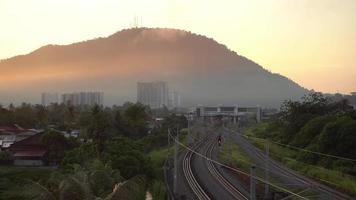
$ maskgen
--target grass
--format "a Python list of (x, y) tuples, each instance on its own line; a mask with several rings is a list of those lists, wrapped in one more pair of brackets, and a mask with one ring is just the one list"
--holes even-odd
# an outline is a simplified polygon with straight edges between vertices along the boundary
[[(252, 160), (241, 147), (231, 141), (227, 140), (223, 145), (222, 148), (219, 152), (218, 157), (219, 161), (225, 164), (232, 166), (232, 167), (240, 170), (248, 174), (250, 174), (250, 170), (252, 165), (255, 165)], [(292, 189), (279, 184), (281, 183), (279, 179), (271, 174), (270, 174), (269, 178), (269, 182), (274, 183), (272, 184), (288, 189)], [(257, 166), (256, 169), (256, 176), (262, 180), (265, 180), (265, 171), (263, 167)], [(264, 183), (260, 183), (259, 188), (260, 195), (263, 195), (262, 194)], [(273, 187), (274, 188), (270, 187), (270, 190), (277, 191), (281, 192), (281, 190), (277, 188)]]
[[(171, 155), (174, 151), (173, 141), (171, 139), (171, 146), (169, 147), (151, 151), (149, 154), (150, 159), (152, 163), (154, 170), (155, 179), (152, 184), (150, 188), (151, 193), (153, 197), (153, 199), (163, 200), (166, 198), (166, 194), (167, 190), (164, 178), (164, 163), (170, 153)], [(186, 145), (187, 141), (187, 129), (182, 129), (179, 136), (179, 141)]]
[[(149, 153), (149, 156), (154, 166), (158, 168), (163, 167), (165, 161), (169, 152), (169, 150), (168, 148), (164, 148), (159, 150), (154, 150)], [(172, 149), (172, 148), (173, 147), (169, 148)]]
[[(219, 153), (219, 161), (225, 164), (230, 164), (232, 167), (237, 168), (249, 174), (250, 173), (250, 169), (252, 165), (255, 165), (251, 158), (246, 154), (244, 150), (235, 143), (231, 142), (232, 141), (227, 141), (223, 146), (222, 150)], [(264, 179), (265, 173), (264, 166), (257, 166), (256, 171), (256, 176), (262, 179)], [(270, 177), (270, 181), (274, 183), (278, 183), (279, 182), (276, 178)]]
[(250, 169), (251, 165), (247, 163), (251, 163), (251, 160), (245, 152), (236, 144), (230, 141), (226, 141), (222, 146), (222, 147), (219, 152), (218, 157), (219, 162), (241, 169), (243, 171), (248, 173)]
[[(272, 143), (270, 143), (270, 153), (271, 157), (288, 167), (320, 182), (348, 193), (356, 197), (356, 177), (348, 175), (336, 170), (327, 169), (323, 167), (304, 163), (297, 160), (296, 159), (298, 152), (295, 150)], [(251, 137), (255, 137), (253, 129), (246, 130), (246, 136), (252, 136), (248, 138), (255, 146), (261, 149), (264, 149), (266, 140), (262, 139), (254, 138)]]
[(165, 148), (157, 150), (154, 150), (149, 153), (149, 156), (153, 165), (155, 180), (154, 179), (150, 188), (150, 191), (154, 199), (162, 200), (165, 199), (166, 195), (166, 187), (164, 177), (164, 164), (170, 151), (171, 153), (172, 151), (172, 147), (168, 148)]
[(151, 188), (151, 192), (153, 199), (161, 200), (165, 200), (166, 198), (166, 186), (164, 182), (165, 181), (155, 180), (154, 181)]
[(31, 167), (25, 167), (7, 166), (0, 166), (0, 178), (19, 179), (28, 179), (36, 181), (38, 181), (46, 179), (50, 176), (51, 172), (53, 172), (53, 169), (49, 168)]

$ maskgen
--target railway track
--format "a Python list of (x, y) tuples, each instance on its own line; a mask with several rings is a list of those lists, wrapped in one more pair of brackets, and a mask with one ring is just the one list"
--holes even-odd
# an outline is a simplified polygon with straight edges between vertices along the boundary
[[(217, 180), (218, 183), (231, 195), (232, 199), (245, 200), (250, 199), (241, 192), (230, 182), (220, 173), (216, 166), (212, 161), (212, 157), (213, 151), (216, 145), (216, 140), (211, 138), (206, 138), (197, 144), (185, 153), (183, 160), (183, 171), (185, 178), (187, 181), (189, 186), (193, 192), (196, 198), (200, 200), (209, 200), (214, 198), (209, 195), (209, 193), (205, 191), (202, 185), (200, 185), (192, 170), (192, 159), (195, 153), (201, 148), (205, 151), (201, 154), (205, 157), (204, 159), (206, 163), (207, 168), (212, 177)], [(206, 143), (208, 143), (206, 147), (202, 148)]]
[[(318, 190), (328, 196), (332, 199), (341, 200), (345, 200), (352, 199), (347, 195), (323, 185), (318, 182), (311, 180), (310, 179), (299, 174), (283, 166), (275, 161), (270, 159), (269, 162), (269, 167), (277, 169), (280, 173), (284, 175), (294, 179), (298, 181), (304, 185), (311, 188)], [(262, 161), (264, 161), (265, 157), (265, 154), (248, 142), (247, 139), (240, 135), (241, 139), (244, 143), (248, 143), (248, 144), (244, 146), (250, 151), (254, 153), (256, 157)]]
[[(209, 172), (211, 173), (213, 177), (215, 177), (218, 182), (222, 185), (223, 185), (226, 190), (235, 198), (233, 199), (243, 200), (247, 200), (250, 198), (246, 196), (241, 192), (220, 173), (216, 166), (211, 160), (208, 159), (206, 160)], [(216, 140), (213, 139), (206, 150), (205, 154), (208, 158), (212, 159), (212, 157), (213, 151), (216, 145)]]
[[(198, 182), (193, 173), (191, 165), (192, 159), (194, 152), (188, 150), (184, 156), (183, 161), (183, 171), (185, 178), (194, 194), (199, 200), (208, 200), (212, 199), (210, 197), (204, 190)], [(195, 151), (202, 145), (205, 140), (204, 140), (200, 142), (192, 148)]]

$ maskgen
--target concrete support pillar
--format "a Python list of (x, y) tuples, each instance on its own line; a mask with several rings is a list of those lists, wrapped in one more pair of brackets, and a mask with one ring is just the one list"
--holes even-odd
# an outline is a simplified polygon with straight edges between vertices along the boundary
[(262, 112), (261, 107), (258, 106), (257, 108), (256, 115), (256, 119), (257, 123), (260, 123), (261, 122)]
[(178, 184), (177, 186), (178, 182), (177, 180), (178, 176), (177, 178), (178, 172), (178, 153), (179, 149), (177, 148), (179, 148), (178, 144), (179, 138), (179, 131), (177, 128), (177, 134), (175, 138), (176, 138), (175, 144), (174, 147), (175, 147), (174, 150), (174, 181), (173, 179), (174, 183), (174, 186), (173, 191), (175, 195), (177, 192)]
[[(269, 181), (269, 140), (266, 140), (265, 149), (265, 179), (266, 183), (270, 182)], [(269, 186), (270, 185), (266, 184), (265, 185), (265, 198), (267, 199), (269, 196)]]
[(251, 166), (250, 177), (250, 200), (256, 200), (256, 186), (255, 177), (254, 179), (255, 175), (255, 166)]

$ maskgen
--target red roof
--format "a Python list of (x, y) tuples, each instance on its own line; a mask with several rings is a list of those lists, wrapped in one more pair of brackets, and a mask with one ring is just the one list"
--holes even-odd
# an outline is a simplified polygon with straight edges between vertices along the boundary
[(19, 151), (17, 152), (12, 156), (17, 157), (43, 157), (45, 155), (46, 151), (47, 150), (29, 150), (27, 151)]
[(41, 138), (44, 132), (39, 132), (41, 133), (37, 133), (22, 140), (14, 143), (9, 147), (9, 151), (14, 152), (26, 151), (39, 150), (45, 149), (45, 147), (41, 142)]
[(5, 132), (16, 133), (20, 133), (29, 131), (28, 129), (24, 129), (21, 127), (15, 124), (16, 125), (10, 126), (0, 126), (0, 132)]

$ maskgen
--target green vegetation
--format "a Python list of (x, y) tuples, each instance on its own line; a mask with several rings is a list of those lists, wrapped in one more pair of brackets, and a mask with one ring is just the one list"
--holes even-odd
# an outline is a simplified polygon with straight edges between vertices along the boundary
[[(270, 155), (272, 158), (281, 162), (288, 167), (323, 183), (331, 186), (336, 187), (344, 191), (356, 194), (356, 179), (354, 176), (348, 175), (340, 171), (336, 170), (328, 169), (324, 167), (310, 164), (298, 160), (298, 151), (272, 143), (268, 146), (270, 147)], [(251, 134), (251, 130), (249, 130), (249, 136), (249, 140), (256, 146), (262, 150), (264, 150), (266, 140), (255, 138)]]
[[(41, 139), (41, 143), (47, 147), (48, 153), (48, 161), (59, 164), (57, 169), (51, 168), (22, 168), (12, 167), (0, 168), (0, 199), (107, 199), (144, 199), (147, 190), (151, 191), (154, 199), (165, 199), (166, 191), (163, 173), (164, 161), (167, 157), (168, 151), (167, 146), (168, 136), (167, 129), (179, 127), (183, 129), (188, 125), (185, 117), (164, 112), (164, 120), (158, 124), (154, 120), (152, 112), (149, 108), (138, 103), (126, 103), (120, 107), (105, 108), (98, 106), (90, 107), (75, 107), (63, 104), (53, 104), (48, 107), (26, 104), (16, 107), (12, 105), (8, 108), (0, 107), (0, 125), (11, 125), (16, 123), (26, 128), (42, 128), (46, 130)], [(81, 130), (80, 137), (76, 138), (71, 137), (67, 138), (59, 131), (69, 131), (73, 129)], [(7, 155), (2, 153), (0, 159), (8, 159)], [(183, 130), (180, 138), (186, 138)]]
[(45, 168), (28, 168), (20, 167), (4, 166), (0, 166), (0, 195), (1, 199), (9, 199), (13, 200), (18, 199), (22, 199), (18, 196), (21, 188), (24, 184), (30, 182), (30, 181), (35, 182), (40, 184), (44, 184), (46, 179), (49, 179), (50, 176), (53, 171), (53, 169)]
[(222, 145), (222, 149), (219, 152), (218, 157), (219, 161), (225, 164), (230, 165), (243, 171), (249, 173), (251, 165), (251, 160), (247, 154), (235, 143), (229, 140)]
[(158, 178), (154, 181), (150, 190), (151, 190), (153, 198), (156, 199), (162, 200), (166, 199), (166, 193), (167, 191), (164, 178), (164, 165), (165, 161), (167, 158), (169, 151), (172, 152), (171, 147), (170, 149), (166, 148), (165, 149), (157, 150), (150, 152), (149, 156), (153, 164), (154, 171), (155, 177), (157, 177)]
[(308, 96), (304, 97), (302, 102), (286, 101), (281, 108), (281, 112), (277, 118), (265, 123), (260, 124), (245, 131), (245, 135), (259, 148), (264, 149), (265, 144), (267, 137), (270, 141), (270, 152), (272, 157), (282, 162), (289, 167), (324, 183), (356, 195), (356, 162), (347, 159), (356, 159), (356, 112), (354, 112), (344, 99), (338, 102), (333, 102), (318, 93), (313, 93)]
[[(166, 199), (166, 196), (167, 190), (164, 178), (164, 166), (165, 162), (169, 155), (171, 155), (174, 151), (173, 141), (171, 141), (171, 146), (151, 151), (149, 154), (150, 160), (151, 160), (154, 171), (154, 177), (156, 177), (156, 179), (153, 183), (150, 189), (151, 192), (154, 199), (162, 200)], [(187, 129), (182, 129), (180, 132), (179, 138), (180, 142), (186, 144), (187, 138)]]

